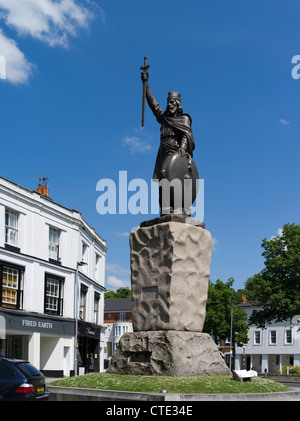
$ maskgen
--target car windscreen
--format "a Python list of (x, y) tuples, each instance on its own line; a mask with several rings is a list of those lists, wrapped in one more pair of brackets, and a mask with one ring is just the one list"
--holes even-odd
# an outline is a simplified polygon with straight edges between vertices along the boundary
[(18, 363), (17, 366), (21, 371), (22, 372), (27, 376), (36, 376), (41, 374), (38, 369), (37, 369), (32, 365), (30, 363), (22, 362), (23, 363)]

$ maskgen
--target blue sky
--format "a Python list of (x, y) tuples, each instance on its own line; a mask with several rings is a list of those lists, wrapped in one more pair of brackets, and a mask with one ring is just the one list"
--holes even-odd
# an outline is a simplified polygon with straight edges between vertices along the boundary
[(181, 91), (183, 110), (192, 116), (196, 148), (194, 156), (200, 177), (205, 180), (205, 222), (214, 239), (210, 280), (235, 278), (235, 288), (243, 287), (245, 280), (263, 268), (261, 241), (274, 235), (288, 222), (299, 222), (300, 200), (299, 188), (300, 122), (300, 81), (292, 78), (292, 57), (300, 53), (299, 16), (300, 6), (298, 1), (216, 0), (212, 2), (198, 0), (174, 1), (68, 0), (0, 0), (0, 55), (6, 56), (7, 80), (0, 80), (1, 152), (1, 176), (34, 190), (44, 172), (49, 178), (50, 196), (58, 203), (81, 211), (84, 217), (107, 242), (107, 289), (130, 285), (129, 231), (154, 215), (99, 215), (96, 210), (96, 202), (100, 194), (96, 189), (97, 180), (108, 178), (118, 181), (119, 171), (128, 171), (128, 181), (141, 177), (150, 183), (159, 142), (159, 127), (150, 111), (146, 108), (145, 127), (141, 128), (142, 87), (139, 68), (146, 54), (150, 65), (150, 86), (159, 103), (165, 108), (167, 92), (174, 90)]

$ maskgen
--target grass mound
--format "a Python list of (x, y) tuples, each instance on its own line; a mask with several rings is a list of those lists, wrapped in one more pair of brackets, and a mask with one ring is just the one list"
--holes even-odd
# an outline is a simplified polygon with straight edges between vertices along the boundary
[(51, 383), (51, 386), (82, 388), (108, 390), (114, 390), (134, 392), (158, 393), (162, 390), (166, 390), (170, 393), (201, 393), (205, 394), (216, 393), (266, 393), (288, 391), (289, 388), (279, 383), (262, 378), (253, 378), (252, 382), (238, 382), (233, 380), (231, 376), (200, 376), (184, 377), (178, 378), (174, 377), (138, 376), (109, 374), (103, 373), (91, 373), (85, 375), (58, 380)]

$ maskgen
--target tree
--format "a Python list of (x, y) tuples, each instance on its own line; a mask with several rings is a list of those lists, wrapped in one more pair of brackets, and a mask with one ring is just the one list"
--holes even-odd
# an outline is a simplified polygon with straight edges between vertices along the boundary
[(248, 333), (248, 326), (246, 322), (246, 316), (244, 311), (238, 307), (239, 301), (235, 295), (235, 290), (231, 287), (235, 279), (231, 278), (224, 284), (221, 280), (217, 280), (214, 285), (210, 280), (208, 291), (208, 296), (205, 322), (203, 331), (211, 335), (215, 338), (216, 343), (220, 340), (230, 338), (231, 316), (231, 302), (233, 305), (233, 322), (232, 326), (233, 342), (237, 343), (239, 347), (248, 342), (247, 331)]
[(111, 290), (105, 292), (105, 299), (113, 299), (130, 298), (131, 296), (131, 289), (123, 287), (120, 288), (115, 291)]
[(285, 224), (282, 231), (278, 236), (270, 238), (270, 240), (264, 239), (262, 245), (264, 251), (262, 255), (265, 259), (265, 267), (259, 274), (255, 275), (253, 283), (251, 285), (251, 291), (252, 297), (261, 310), (254, 310), (248, 322), (264, 329), (266, 323), (272, 322), (280, 322), (291, 319), (294, 316), (300, 314), (300, 225), (293, 224)]

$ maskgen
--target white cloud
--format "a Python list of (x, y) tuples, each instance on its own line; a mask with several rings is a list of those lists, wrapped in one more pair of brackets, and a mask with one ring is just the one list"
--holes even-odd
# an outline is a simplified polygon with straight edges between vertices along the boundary
[(139, 153), (145, 153), (149, 152), (152, 148), (152, 146), (148, 144), (140, 138), (135, 136), (131, 136), (131, 137), (128, 136), (123, 139), (122, 140), (123, 145), (129, 148), (130, 152), (134, 154), (134, 153), (138, 152)]
[[(131, 282), (128, 276), (130, 274), (130, 270), (125, 268), (118, 264), (114, 263), (107, 263), (106, 266), (106, 270), (108, 273), (112, 273), (114, 275), (111, 275), (107, 276), (106, 283), (106, 288), (117, 289), (123, 287), (129, 287), (130, 289)], [(124, 279), (120, 279), (119, 276), (121, 277), (125, 276), (125, 281)]]
[(5, 61), (6, 70), (5, 72), (7, 81), (13, 84), (22, 84), (26, 83), (29, 79), (32, 73), (35, 66), (27, 60), (24, 54), (18, 47), (17, 43), (13, 40), (6, 37), (0, 29), (0, 54), (4, 57)]
[(107, 263), (106, 266), (106, 271), (110, 273), (112, 273), (118, 275), (127, 275), (130, 273), (129, 269), (127, 269), (118, 264), (114, 263)]
[[(4, 22), (6, 26), (16, 31), (18, 37), (28, 36), (53, 46), (68, 47), (70, 37), (77, 37), (80, 30), (88, 28), (91, 21), (95, 15), (94, 10), (100, 11), (100, 15), (104, 24), (105, 20), (104, 11), (90, 0), (0, 0), (0, 21)], [(15, 84), (22, 84), (27, 82), (32, 74), (35, 65), (30, 63), (18, 46), (16, 41), (7, 37), (4, 32), (0, 29), (0, 54), (5, 58), (6, 64), (6, 78), (8, 82)]]
[(115, 276), (108, 276), (107, 278), (106, 285), (107, 283), (107, 288), (113, 288), (111, 289), (118, 288), (116, 289), (123, 287), (130, 287), (130, 280), (122, 280), (118, 278)]
[(115, 235), (119, 237), (129, 237), (130, 235), (130, 233), (131, 232), (136, 230), (140, 227), (139, 226), (135, 226), (131, 228), (131, 231), (129, 232), (125, 231), (126, 232), (115, 232)]
[(282, 228), (278, 228), (277, 233), (276, 231), (276, 236), (274, 236), (272, 235), (270, 239), (272, 240), (273, 239), (277, 238), (277, 236), (282, 237), (283, 233), (283, 229)]
[(290, 123), (291, 122), (284, 119), (279, 119), (279, 122), (284, 125), (289, 125)]
[(129, 232), (115, 232), (115, 235), (119, 237), (129, 237), (130, 233), (129, 235)]
[(212, 251), (217, 252), (216, 245), (218, 244), (218, 240), (217, 240), (214, 238), (212, 238)]
[(16, 29), (19, 35), (28, 35), (47, 43), (52, 46), (59, 45), (67, 47), (69, 36), (77, 36), (77, 31), (83, 28), (87, 28), (90, 21), (93, 15), (90, 9), (78, 4), (73, 0), (61, 0), (57, 1), (49, 0), (0, 0), (1, 17), (9, 27)]

